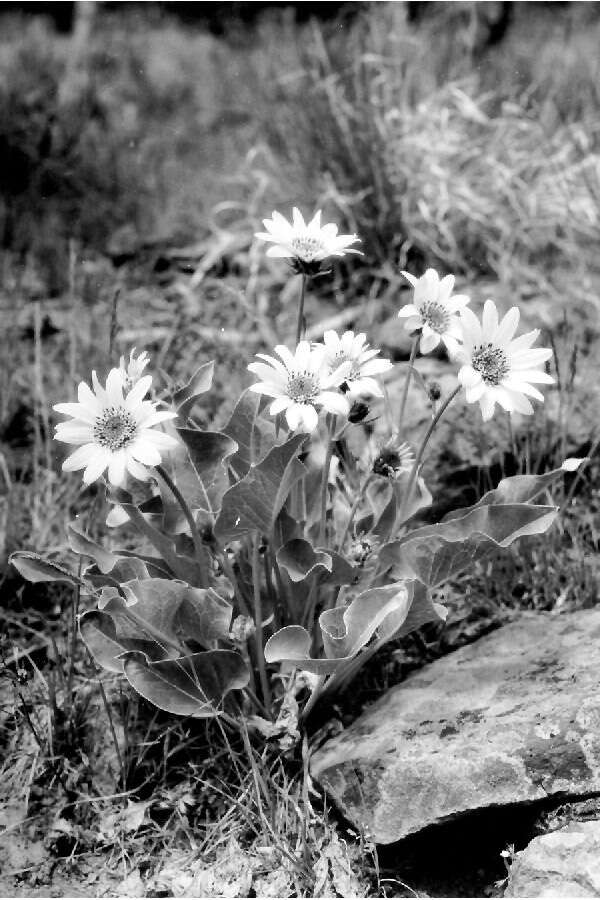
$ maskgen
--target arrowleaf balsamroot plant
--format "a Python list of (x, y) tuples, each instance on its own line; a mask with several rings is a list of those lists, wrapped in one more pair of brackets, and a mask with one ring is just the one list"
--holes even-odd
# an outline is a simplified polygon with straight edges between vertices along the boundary
[[(73, 525), (68, 528), (71, 548), (90, 562), (80, 575), (29, 551), (12, 555), (13, 564), (31, 581), (62, 580), (78, 585), (91, 606), (80, 618), (80, 634), (97, 662), (111, 672), (122, 673), (136, 691), (164, 711), (194, 717), (220, 716), (235, 726), (243, 718), (267, 736), (296, 740), (298, 727), (317, 701), (345, 686), (365, 662), (387, 642), (447, 616), (433, 594), (480, 558), (522, 537), (547, 531), (558, 509), (540, 499), (575, 461), (548, 473), (507, 478), (472, 507), (456, 510), (435, 525), (415, 526), (415, 515), (432, 501), (421, 471), (431, 435), (451, 402), (479, 403), (485, 420), (493, 414), (496, 402), (510, 413), (532, 414), (530, 398), (544, 400), (535, 385), (553, 380), (541, 369), (551, 350), (533, 348), (538, 332), (515, 337), (519, 314), (515, 307), (500, 320), (494, 302), (486, 301), (481, 322), (468, 306), (469, 297), (453, 294), (454, 278), (428, 269), (420, 279), (404, 273), (414, 288), (414, 300), (399, 311), (414, 339), (398, 410), (387, 408), (388, 433), (363, 441), (364, 453), (351, 454), (347, 438), (371, 410), (388, 403), (381, 385), (393, 368), (361, 333), (325, 331), (322, 344), (303, 339), (305, 289), (330, 258), (349, 252), (356, 235), (338, 235), (336, 225), (321, 226), (319, 211), (308, 224), (295, 209), (292, 225), (276, 212), (258, 237), (273, 244), (266, 255), (289, 258), (300, 278), (296, 344), (280, 345), (247, 365), (253, 378), (221, 432), (194, 427), (193, 407), (211, 387), (213, 364), (204, 363), (185, 387), (171, 394), (153, 393), (148, 354), (132, 355), (108, 373), (104, 387), (92, 372), (93, 389), (80, 383), (77, 403), (58, 404), (54, 410), (71, 418), (56, 427), (56, 440), (80, 446), (62, 464), (66, 471), (82, 470), (86, 485), (106, 475), (111, 526), (129, 525), (139, 532), (139, 550), (105, 550)], [(457, 386), (444, 397), (423, 392), (423, 403), (431, 403), (431, 418), (422, 435), (404, 427), (405, 404), (416, 351), (429, 352), (441, 341), (456, 364)]]

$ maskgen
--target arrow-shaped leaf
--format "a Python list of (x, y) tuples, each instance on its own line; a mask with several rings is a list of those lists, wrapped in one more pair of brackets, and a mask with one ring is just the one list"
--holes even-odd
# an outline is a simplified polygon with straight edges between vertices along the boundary
[(176, 430), (184, 443), (200, 487), (200, 493), (196, 502), (186, 494), (187, 501), (194, 508), (199, 508), (213, 516), (217, 515), (223, 495), (229, 487), (226, 462), (237, 450), (237, 443), (227, 435), (222, 433), (181, 428)]
[(393, 566), (394, 576), (401, 578), (417, 578), (431, 589), (438, 587), (446, 581), (471, 567), (476, 560), (498, 549), (507, 547), (519, 537), (544, 533), (550, 526), (559, 512), (553, 507), (532, 505), (520, 504), (486, 505), (473, 507), (464, 516), (414, 530), (399, 540), (386, 545), (380, 552), (380, 563), (384, 566)]
[(189, 416), (197, 398), (211, 389), (214, 370), (214, 360), (199, 367), (185, 386), (174, 393), (173, 398), (174, 405), (181, 419), (184, 420)]
[(297, 454), (307, 435), (295, 435), (283, 444), (273, 448), (259, 464), (252, 467), (246, 476), (226, 492), (223, 498), (221, 511), (215, 526), (215, 533), (221, 542), (225, 544), (254, 531), (268, 535), (292, 487), (298, 479), (306, 473), (306, 468), (297, 458)]
[(248, 682), (249, 676), (245, 662), (238, 653), (228, 650), (212, 650), (172, 660), (152, 662), (142, 653), (127, 653), (122, 657), (125, 675), (130, 683), (139, 694), (159, 708), (171, 713), (202, 718), (218, 715), (218, 706), (229, 691), (245, 687)]
[(17, 551), (10, 556), (9, 562), (14, 566), (24, 579), (33, 583), (48, 582), (64, 582), (76, 586), (85, 584), (77, 575), (65, 567), (55, 562), (51, 561), (36, 553), (28, 551)]

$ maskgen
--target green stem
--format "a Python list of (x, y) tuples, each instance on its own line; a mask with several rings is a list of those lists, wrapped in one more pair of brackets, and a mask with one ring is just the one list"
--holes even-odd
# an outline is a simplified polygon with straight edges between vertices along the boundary
[(301, 290), (298, 309), (298, 313), (296, 333), (296, 345), (301, 341), (304, 330), (304, 309), (305, 297), (307, 278), (306, 274), (302, 274), (301, 279)]
[(231, 584), (241, 613), (251, 619), (251, 614), (246, 602), (232, 566), (227, 556), (226, 550), (218, 547), (216, 549), (217, 556), (224, 573), (229, 580)]
[(398, 424), (398, 431), (401, 436), (408, 393), (410, 382), (413, 372), (414, 365), (420, 334), (418, 334), (413, 337), (411, 347), (410, 355), (408, 363), (408, 369), (404, 383), (401, 402)]
[(341, 538), (338, 545), (338, 551), (342, 552), (345, 541), (351, 528), (358, 508), (363, 498), (367, 488), (374, 476), (372, 472), (370, 472), (359, 489), (351, 508), (348, 519)]
[(257, 659), (264, 704), (270, 715), (272, 706), (271, 695), (266, 668), (263, 645), (262, 603), (260, 587), (260, 570), (259, 547), (260, 535), (257, 533), (254, 537), (253, 543), (252, 562), (252, 573), (254, 596), (254, 607), (256, 630), (255, 632)]
[(420, 444), (411, 472), (407, 488), (402, 501), (399, 515), (393, 525), (390, 537), (396, 526), (402, 524), (411, 500), (412, 495), (422, 461), (424, 453), (433, 432), (438, 423), (446, 411), (450, 404), (462, 388), (459, 384), (450, 395), (449, 394), (434, 416)]
[(208, 587), (208, 578), (206, 568), (206, 552), (197, 528), (196, 523), (190, 508), (175, 483), (162, 465), (156, 465), (155, 470), (176, 499), (188, 523), (190, 529), (196, 557), (200, 569), (202, 582), (201, 587)]
[(314, 706), (319, 696), (321, 696), (323, 687), (325, 682), (326, 676), (321, 674), (318, 678), (317, 682), (311, 694), (302, 711), (300, 718), (302, 721), (307, 718)]
[(333, 436), (335, 429), (335, 416), (328, 414), (327, 418), (328, 434), (328, 440), (326, 454), (322, 474), (320, 505), (320, 517), (319, 540), (320, 546), (325, 546), (327, 537), (326, 533), (327, 529), (326, 515), (327, 509), (327, 498), (330, 466), (334, 448)]

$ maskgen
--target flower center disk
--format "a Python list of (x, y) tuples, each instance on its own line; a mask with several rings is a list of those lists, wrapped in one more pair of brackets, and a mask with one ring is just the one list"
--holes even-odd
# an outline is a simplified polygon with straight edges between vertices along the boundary
[(94, 427), (94, 439), (100, 445), (112, 451), (122, 449), (130, 444), (135, 438), (137, 431), (137, 426), (135, 420), (128, 411), (121, 407), (111, 407), (104, 410), (102, 414), (97, 418)]
[(432, 301), (426, 303), (421, 307), (420, 312), (421, 317), (424, 323), (428, 325), (435, 332), (441, 334), (445, 332), (449, 325), (450, 317), (448, 311), (440, 303)]
[(510, 371), (510, 367), (506, 353), (500, 348), (493, 346), (490, 342), (486, 345), (481, 345), (474, 350), (472, 357), (472, 367), (479, 373), (486, 384), (497, 386)]
[(287, 386), (287, 392), (289, 397), (296, 402), (301, 403), (309, 403), (315, 398), (319, 391), (317, 380), (314, 376), (308, 373), (297, 373), (290, 376)]
[(291, 242), (291, 246), (296, 255), (303, 260), (307, 262), (313, 261), (317, 255), (324, 251), (324, 247), (322, 243), (319, 239), (308, 236), (303, 237), (294, 237)]

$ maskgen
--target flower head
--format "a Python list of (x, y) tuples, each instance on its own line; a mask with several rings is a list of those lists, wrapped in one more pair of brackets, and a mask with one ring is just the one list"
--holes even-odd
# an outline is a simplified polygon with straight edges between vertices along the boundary
[(83, 469), (83, 482), (90, 485), (108, 469), (108, 479), (112, 485), (121, 486), (125, 483), (127, 472), (134, 477), (144, 480), (149, 476), (146, 466), (155, 466), (161, 463), (161, 451), (166, 451), (177, 445), (176, 439), (154, 428), (157, 424), (176, 417), (176, 413), (157, 410), (156, 403), (143, 399), (151, 386), (151, 376), (142, 376), (125, 396), (121, 368), (112, 368), (108, 375), (105, 388), (100, 385), (95, 372), (91, 373), (94, 391), (83, 381), (78, 385), (78, 403), (59, 403), (53, 407), (57, 412), (70, 416), (72, 421), (61, 422), (56, 427), (55, 439), (70, 444), (82, 445), (63, 462), (63, 471), (75, 471)]
[(463, 344), (456, 358), (463, 364), (457, 376), (464, 389), (467, 403), (479, 402), (484, 420), (489, 420), (492, 416), (497, 402), (510, 413), (517, 412), (528, 415), (533, 413), (533, 408), (528, 396), (543, 401), (544, 397), (534, 384), (553, 384), (553, 378), (540, 368), (552, 356), (552, 349), (531, 347), (539, 335), (537, 329), (514, 339), (519, 320), (519, 309), (513, 306), (499, 322), (497, 307), (491, 299), (485, 302), (481, 323), (471, 310), (465, 308), (461, 312), (463, 331)]
[(256, 354), (263, 362), (251, 363), (247, 368), (262, 380), (251, 386), (250, 390), (274, 398), (269, 409), (271, 416), (284, 412), (290, 430), (314, 431), (318, 423), (318, 408), (322, 408), (331, 413), (347, 416), (349, 412), (349, 401), (337, 390), (350, 372), (350, 363), (344, 363), (332, 372), (325, 362), (325, 346), (312, 346), (306, 341), (300, 341), (294, 353), (281, 344), (274, 348), (279, 359), (263, 354)]
[(121, 355), (119, 363), (119, 369), (122, 374), (124, 391), (128, 391), (139, 381), (143, 374), (143, 372), (150, 360), (148, 353), (143, 351), (135, 357), (135, 346), (130, 350), (129, 362), (125, 363), (125, 357)]
[(334, 371), (341, 365), (346, 362), (350, 364), (350, 371), (345, 380), (348, 389), (347, 393), (350, 399), (362, 396), (383, 396), (383, 392), (379, 383), (373, 376), (382, 374), (392, 368), (392, 364), (389, 360), (381, 359), (376, 359), (380, 351), (376, 349), (369, 349), (364, 332), (356, 335), (351, 331), (347, 331), (340, 337), (334, 330), (329, 330), (324, 333), (325, 359), (330, 372)]
[(292, 259), (297, 270), (306, 274), (317, 274), (324, 259), (333, 256), (342, 256), (348, 253), (361, 253), (355, 249), (350, 249), (350, 245), (360, 240), (356, 234), (339, 235), (337, 225), (331, 223), (321, 226), (321, 210), (317, 212), (310, 222), (306, 223), (300, 211), (294, 207), (292, 224), (277, 212), (272, 212), (272, 218), (263, 220), (266, 232), (256, 232), (255, 237), (273, 244), (267, 251), (268, 256)]
[(414, 287), (413, 303), (403, 307), (397, 316), (406, 318), (405, 328), (409, 331), (421, 330), (420, 353), (429, 353), (442, 341), (451, 355), (456, 354), (462, 335), (459, 313), (470, 301), (466, 295), (452, 295), (455, 280), (453, 275), (448, 275), (440, 280), (438, 273), (433, 269), (427, 269), (423, 276), (418, 279), (404, 270), (402, 274)]
[(389, 440), (382, 445), (378, 445), (372, 464), (372, 472), (379, 476), (394, 480), (398, 479), (403, 474), (408, 473), (412, 470), (415, 460), (414, 452), (408, 443), (399, 441), (396, 434), (392, 434)]

